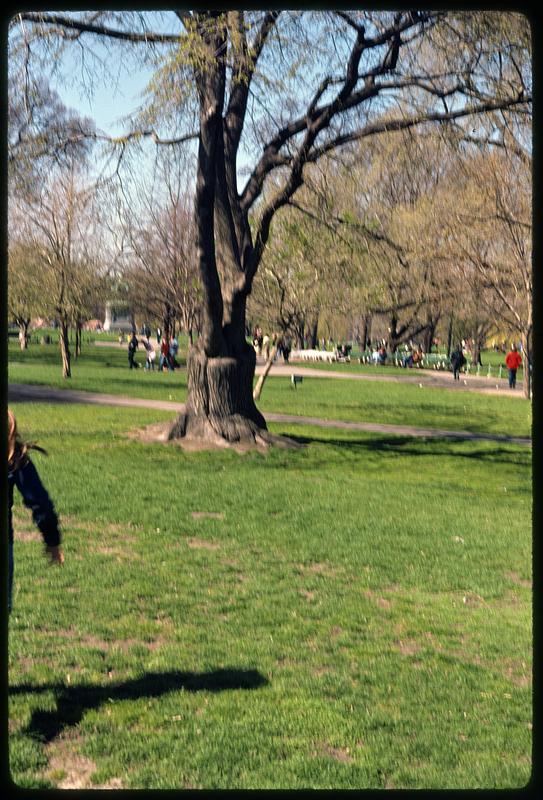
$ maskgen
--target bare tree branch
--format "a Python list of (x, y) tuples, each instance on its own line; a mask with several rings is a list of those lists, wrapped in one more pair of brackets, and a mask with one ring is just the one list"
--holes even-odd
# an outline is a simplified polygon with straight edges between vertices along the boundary
[(138, 43), (162, 43), (166, 44), (177, 43), (183, 38), (183, 34), (162, 34), (150, 32), (138, 33), (134, 31), (123, 31), (103, 25), (97, 25), (93, 23), (81, 21), (62, 15), (37, 12), (24, 12), (17, 15), (17, 19), (27, 21), (38, 25), (59, 26), (55, 33), (61, 37), (66, 37), (65, 29), (85, 33), (94, 34), (120, 40)]

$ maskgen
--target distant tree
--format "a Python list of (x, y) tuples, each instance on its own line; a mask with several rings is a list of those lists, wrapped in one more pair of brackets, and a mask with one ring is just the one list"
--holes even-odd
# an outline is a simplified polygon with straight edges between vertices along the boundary
[(452, 254), (464, 285), (483, 297), (487, 312), (494, 321), (497, 328), (505, 330), (522, 344), (524, 375), (523, 391), (526, 397), (531, 397), (531, 375), (533, 342), (532, 215), (531, 173), (531, 156), (517, 142), (518, 148), (490, 148), (463, 159), (459, 168), (455, 191), (451, 192), (447, 218)]
[(49, 176), (49, 181), (44, 184), (29, 197), (13, 197), (10, 204), (11, 220), (10, 228), (13, 242), (25, 242), (35, 255), (40, 264), (38, 284), (41, 295), (40, 306), (44, 313), (55, 317), (59, 325), (59, 338), (63, 378), (71, 377), (71, 354), (68, 328), (82, 318), (89, 305), (89, 285), (93, 279), (89, 274), (92, 258), (90, 254), (98, 213), (93, 203), (94, 197), (93, 187), (85, 183), (73, 161), (69, 167)]
[(42, 265), (34, 249), (23, 243), (17, 243), (9, 248), (8, 257), (8, 314), (10, 319), (19, 326), (19, 338), (21, 349), (26, 349), (28, 344), (30, 321), (43, 311), (43, 298), (40, 272)]
[(163, 159), (159, 163), (156, 176), (150, 188), (146, 182), (138, 181), (134, 189), (134, 202), (124, 202), (121, 212), (124, 235), (123, 276), (128, 289), (129, 304), (136, 311), (140, 311), (146, 319), (161, 321), (162, 328), (167, 337), (177, 326), (187, 332), (192, 343), (195, 332), (199, 333), (202, 301), (202, 292), (199, 275), (196, 269), (194, 217), (186, 167), (181, 158)]

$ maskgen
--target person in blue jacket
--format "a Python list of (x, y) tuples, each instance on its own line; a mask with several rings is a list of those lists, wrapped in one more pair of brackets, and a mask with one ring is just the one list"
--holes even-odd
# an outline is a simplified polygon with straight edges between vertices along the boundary
[(43, 449), (32, 443), (25, 442), (19, 437), (16, 421), (12, 412), (8, 409), (8, 498), (9, 520), (8, 589), (8, 612), (12, 611), (12, 599), (14, 564), (13, 551), (14, 536), (12, 514), (14, 487), (18, 489), (26, 506), (32, 511), (33, 521), (41, 532), (45, 546), (45, 552), (52, 564), (63, 565), (64, 555), (61, 546), (61, 537), (58, 518), (52, 501), (40, 478), (36, 469), (28, 455), (28, 450), (32, 448), (45, 453)]

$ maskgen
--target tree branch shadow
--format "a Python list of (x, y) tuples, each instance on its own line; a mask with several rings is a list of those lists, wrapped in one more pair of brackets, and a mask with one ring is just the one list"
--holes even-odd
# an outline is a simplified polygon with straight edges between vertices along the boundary
[(495, 442), (488, 440), (487, 448), (475, 448), (468, 450), (454, 449), (454, 445), (461, 445), (465, 443), (476, 445), (478, 439), (456, 436), (449, 438), (445, 437), (419, 438), (407, 436), (378, 436), (365, 440), (350, 438), (331, 438), (297, 435), (290, 433), (289, 436), (301, 445), (320, 444), (332, 446), (339, 452), (344, 451), (360, 455), (366, 452), (381, 452), (387, 454), (393, 453), (406, 456), (422, 456), (428, 458), (444, 456), (490, 463), (516, 464), (521, 460), (529, 463), (531, 459), (531, 450), (526, 447), (525, 452), (519, 451), (519, 447), (525, 447), (514, 442)]
[(148, 673), (140, 678), (102, 686), (83, 684), (68, 686), (62, 683), (46, 684), (42, 686), (36, 686), (29, 684), (20, 684), (9, 689), (10, 695), (55, 691), (57, 707), (52, 711), (34, 710), (27, 726), (23, 732), (45, 743), (49, 743), (63, 732), (65, 728), (78, 725), (86, 711), (97, 708), (109, 701), (133, 700), (143, 697), (159, 697), (167, 693), (176, 691), (199, 692), (197, 691), (218, 692), (241, 689), (246, 690), (257, 689), (270, 683), (258, 670), (243, 670), (232, 668), (225, 668), (202, 673), (174, 671), (159, 673)]

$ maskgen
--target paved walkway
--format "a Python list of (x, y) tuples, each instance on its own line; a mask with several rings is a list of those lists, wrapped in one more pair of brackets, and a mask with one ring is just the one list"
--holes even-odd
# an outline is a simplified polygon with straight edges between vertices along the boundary
[[(363, 372), (355, 372), (324, 369), (308, 366), (308, 362), (291, 362), (287, 364), (279, 360), (271, 366), (270, 377), (290, 376), (294, 374), (309, 377), (332, 378), (339, 379), (400, 382), (439, 388), (445, 388), (455, 391), (469, 390), (487, 394), (505, 394), (512, 397), (522, 398), (522, 384), (517, 385), (515, 392), (509, 389), (507, 378), (500, 378), (493, 376), (489, 378), (485, 375), (463, 374), (459, 381), (454, 381), (452, 373), (447, 371), (431, 370), (407, 369), (400, 374), (391, 372), (386, 365), (379, 374)], [(96, 340), (94, 345), (126, 349), (127, 343), (121, 345), (113, 341)], [(260, 375), (266, 363), (264, 357), (257, 357), (256, 376)], [(488, 368), (482, 368), (483, 373)]]
[[(425, 428), (388, 424), (353, 422), (266, 412), (265, 417), (270, 422), (305, 424), (321, 427), (373, 432), (398, 436), (463, 439), (493, 441), (531, 446), (531, 439), (527, 437), (512, 437), (503, 435), (479, 434), (466, 431), (452, 431), (434, 428)], [(184, 404), (167, 401), (137, 398), (67, 389), (61, 389), (35, 385), (10, 383), (8, 387), (8, 402), (31, 402), (76, 403), (151, 408), (179, 413), (185, 408)], [(314, 371), (320, 374), (320, 370)]]
[[(296, 363), (274, 364), (269, 374), (272, 377), (298, 375), (312, 377), (374, 381), (386, 381), (398, 383), (406, 383), (438, 388), (444, 388), (456, 391), (476, 391), (481, 393), (504, 394), (522, 398), (522, 388), (518, 386), (516, 390), (510, 390), (507, 379), (494, 377), (489, 378), (472, 375), (463, 375), (459, 381), (455, 381), (451, 373), (446, 371), (430, 370), (407, 369), (401, 374), (389, 372), (387, 367), (382, 367), (382, 373), (348, 372), (329, 370), (310, 367)], [(262, 372), (264, 363), (257, 360), (256, 375)]]

